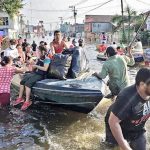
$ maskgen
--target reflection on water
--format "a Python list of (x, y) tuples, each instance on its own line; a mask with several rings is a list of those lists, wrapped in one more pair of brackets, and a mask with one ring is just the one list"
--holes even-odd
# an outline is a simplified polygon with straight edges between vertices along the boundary
[[(100, 143), (104, 136), (104, 117), (107, 109), (111, 102), (107, 100), (103, 100), (94, 111), (87, 115), (79, 113), (66, 110), (52, 106), (40, 104), (33, 105), (30, 109), (24, 112), (21, 111), (17, 108), (10, 108), (10, 110), (0, 110), (0, 149), (5, 150), (111, 150)], [(97, 52), (93, 50), (95, 49), (94, 45), (92, 46), (86, 46), (88, 58), (90, 59), (90, 66), (92, 70), (97, 71), (101, 70), (102, 63), (96, 59)], [(134, 82), (134, 78), (138, 68), (130, 68), (131, 81)]]

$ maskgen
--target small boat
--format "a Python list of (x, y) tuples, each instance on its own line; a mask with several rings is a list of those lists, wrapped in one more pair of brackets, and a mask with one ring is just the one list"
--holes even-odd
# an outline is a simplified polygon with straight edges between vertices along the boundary
[[(134, 58), (135, 62), (139, 63), (144, 61), (144, 57), (141, 55), (135, 55)], [(97, 55), (97, 59), (98, 59), (102, 61), (106, 61), (107, 59), (107, 57), (101, 54), (99, 54)]]
[(97, 60), (98, 59), (102, 61), (106, 61), (107, 59), (107, 57), (102, 54), (98, 54), (97, 56)]
[(144, 61), (144, 57), (142, 56), (134, 56), (134, 58), (135, 62), (140, 63), (138, 62), (143, 62)]
[(144, 61), (143, 53), (140, 53), (135, 51), (133, 54), (135, 61), (135, 62), (139, 63)]
[[(35, 86), (33, 87), (32, 92), (34, 99), (34, 101), (42, 102), (43, 103), (47, 103), (55, 105), (60, 105), (71, 110), (80, 112), (84, 113), (88, 113), (93, 110), (102, 99), (104, 95), (105, 87), (103, 81), (99, 80), (95, 77), (90, 75), (90, 76), (82, 78), (62, 80), (54, 79), (47, 79), (37, 82)], [(17, 78), (12, 81), (13, 86), (14, 84), (18, 86), (20, 84), (16, 84), (15, 81), (16, 80), (18, 83), (18, 79)]]

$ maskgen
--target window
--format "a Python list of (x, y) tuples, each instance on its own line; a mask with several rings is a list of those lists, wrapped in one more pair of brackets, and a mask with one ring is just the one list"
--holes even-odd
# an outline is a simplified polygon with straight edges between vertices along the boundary
[(8, 26), (9, 24), (8, 17), (0, 17), (0, 26)]

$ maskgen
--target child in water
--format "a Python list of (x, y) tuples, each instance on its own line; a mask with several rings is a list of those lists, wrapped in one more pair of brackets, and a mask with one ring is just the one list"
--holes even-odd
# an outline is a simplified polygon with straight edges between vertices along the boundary
[(17, 73), (22, 73), (24, 72), (23, 69), (19, 69), (13, 66), (12, 67), (13, 62), (11, 58), (6, 56), (4, 57), (3, 57), (0, 63), (0, 106), (1, 108), (6, 106), (10, 104), (10, 89), (11, 81), (13, 77), (14, 74)]

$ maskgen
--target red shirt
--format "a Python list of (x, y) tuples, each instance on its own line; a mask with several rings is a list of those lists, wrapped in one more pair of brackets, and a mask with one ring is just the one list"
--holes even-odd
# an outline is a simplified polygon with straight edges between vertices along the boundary
[(0, 67), (0, 93), (10, 93), (10, 89), (11, 81), (15, 72), (15, 67)]
[(65, 46), (64, 41), (62, 41), (59, 43), (58, 43), (54, 41), (53, 42), (53, 46), (56, 54), (57, 53), (62, 53), (64, 48), (65, 48)]
[(105, 45), (100, 45), (99, 48), (99, 52), (105, 52), (107, 48)]

